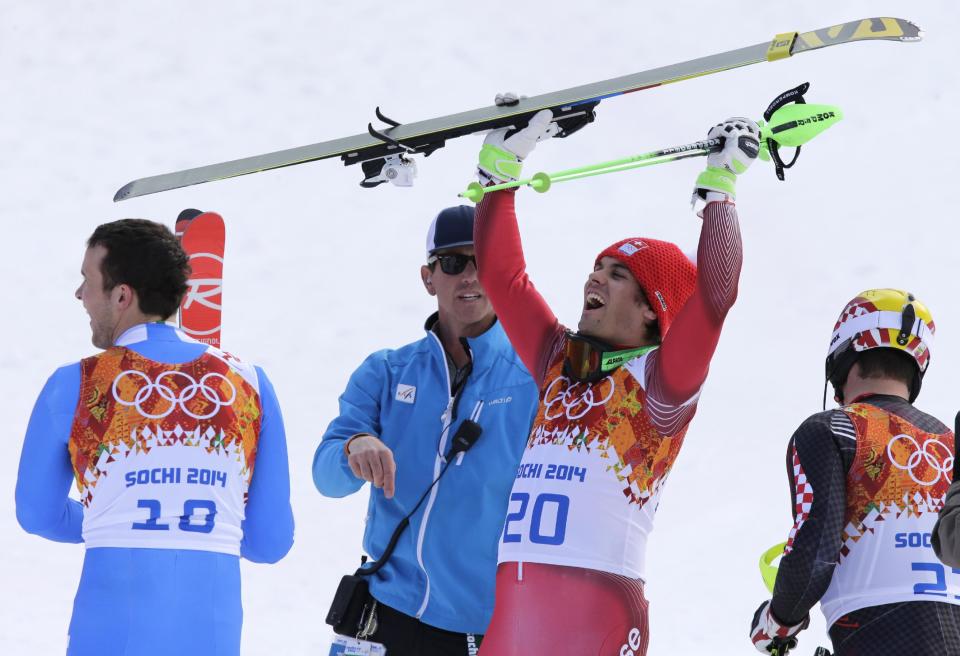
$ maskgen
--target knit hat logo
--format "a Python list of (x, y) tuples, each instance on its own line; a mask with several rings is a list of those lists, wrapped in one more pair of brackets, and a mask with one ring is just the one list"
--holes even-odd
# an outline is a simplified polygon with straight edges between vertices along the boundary
[(668, 308), (666, 301), (662, 293), (658, 290), (654, 292), (656, 297), (660, 303), (662, 311), (666, 312)]
[(646, 249), (648, 246), (645, 242), (637, 240), (638, 241), (629, 242), (622, 244), (618, 249), (628, 257), (629, 257), (642, 250)]

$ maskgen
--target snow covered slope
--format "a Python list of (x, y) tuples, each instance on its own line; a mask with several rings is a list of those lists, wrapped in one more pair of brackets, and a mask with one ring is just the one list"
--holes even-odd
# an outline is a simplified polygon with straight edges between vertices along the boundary
[[(432, 305), (418, 278), (427, 223), (470, 181), (480, 138), (462, 138), (420, 162), (420, 179), (413, 189), (359, 189), (360, 171), (331, 160), (112, 204), (112, 193), (129, 179), (359, 133), (379, 104), (390, 117), (410, 121), (487, 105), (498, 90), (541, 93), (764, 41), (781, 31), (813, 29), (865, 16), (904, 15), (927, 30), (922, 44), (857, 43), (602, 102), (598, 121), (570, 139), (544, 144), (529, 158), (527, 171), (556, 170), (693, 140), (726, 115), (759, 115), (771, 97), (803, 81), (812, 81), (811, 101), (840, 104), (847, 118), (811, 146), (783, 184), (761, 163), (739, 183), (745, 261), (739, 300), (730, 316), (695, 420), (664, 497), (649, 555), (652, 655), (752, 653), (746, 632), (754, 609), (766, 595), (755, 565), (762, 549), (784, 538), (791, 523), (783, 462), (786, 440), (802, 419), (820, 408), (822, 361), (834, 320), (845, 302), (864, 287), (893, 286), (911, 289), (933, 309), (939, 338), (919, 406), (948, 421), (959, 407), (960, 333), (953, 196), (960, 172), (952, 142), (958, 103), (957, 44), (960, 16), (952, 2), (723, 2), (525, 2), (452, 3), (435, 0), (400, 3), (189, 1), (30, 3), (0, 0), (0, 215), (7, 245), (0, 263), (4, 305), (0, 362), (8, 457), (0, 463), (0, 549), (6, 555), (0, 564), (0, 649), (9, 654), (62, 654), (83, 547), (53, 544), (21, 532), (14, 519), (13, 492), (22, 437), (35, 396), (54, 367), (93, 352), (83, 309), (74, 298), (85, 237), (101, 222), (134, 215), (170, 222), (184, 206), (220, 211), (228, 222), (224, 331), (225, 347), (266, 367), (282, 399), (288, 432), (298, 539), (289, 557), (273, 568), (244, 563), (244, 654), (325, 654), (330, 638), (323, 619), (337, 580), (357, 564), (366, 493), (341, 501), (322, 499), (310, 482), (310, 460), (348, 376), (370, 351), (415, 340)], [(685, 162), (561, 185), (544, 196), (521, 190), (518, 202), (530, 274), (563, 321), (576, 322), (583, 280), (600, 248), (625, 235), (650, 235), (693, 247), (700, 225), (686, 205), (700, 162)], [(798, 653), (827, 640), (817, 612)]]

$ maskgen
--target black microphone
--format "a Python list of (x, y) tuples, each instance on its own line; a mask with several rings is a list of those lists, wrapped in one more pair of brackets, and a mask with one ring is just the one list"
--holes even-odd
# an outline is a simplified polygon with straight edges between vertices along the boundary
[(452, 445), (450, 450), (446, 457), (449, 460), (461, 453), (465, 452), (470, 449), (479, 438), (482, 432), (482, 427), (476, 422), (467, 418), (461, 423), (452, 439)]

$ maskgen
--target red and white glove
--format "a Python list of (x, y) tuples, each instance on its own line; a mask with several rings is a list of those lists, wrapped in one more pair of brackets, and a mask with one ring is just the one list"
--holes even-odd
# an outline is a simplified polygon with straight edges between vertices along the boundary
[(766, 601), (756, 610), (751, 626), (750, 638), (758, 651), (765, 654), (771, 653), (773, 649), (784, 644), (788, 645), (788, 649), (796, 646), (797, 642), (795, 635), (809, 626), (809, 616), (805, 617), (803, 621), (793, 626), (786, 626), (780, 623), (770, 612), (771, 601)]

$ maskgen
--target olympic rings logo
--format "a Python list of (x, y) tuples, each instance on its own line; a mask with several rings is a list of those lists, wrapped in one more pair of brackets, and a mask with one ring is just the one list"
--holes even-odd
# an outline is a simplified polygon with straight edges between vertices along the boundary
[[(190, 374), (177, 370), (165, 371), (158, 375), (155, 381), (151, 381), (150, 377), (141, 371), (128, 370), (120, 373), (115, 379), (112, 385), (112, 392), (115, 399), (119, 404), (128, 407), (135, 407), (141, 416), (150, 419), (160, 419), (169, 415), (179, 406), (186, 415), (195, 419), (209, 419), (218, 413), (221, 408), (233, 404), (237, 396), (236, 388), (224, 375), (214, 372), (205, 374), (198, 383)], [(146, 384), (139, 388), (132, 400), (122, 398), (118, 389), (120, 382), (128, 377), (141, 379)], [(187, 407), (187, 403), (196, 397), (198, 393), (213, 405), (211, 410), (203, 414), (194, 413)], [(143, 405), (155, 393), (170, 405), (165, 411), (155, 414), (148, 412)], [(231, 395), (226, 399), (221, 398), (219, 390), (207, 383), (212, 379), (223, 380)], [(163, 381), (177, 377), (184, 379), (188, 382), (177, 392)]]
[[(553, 420), (565, 415), (568, 420), (574, 420), (582, 418), (593, 408), (602, 406), (609, 402), (615, 391), (615, 383), (612, 376), (607, 377), (595, 383), (574, 382), (571, 386), (571, 380), (564, 376), (559, 376), (552, 381), (544, 395), (545, 410), (544, 415), (544, 420)], [(605, 392), (600, 391), (606, 386)]]
[[(923, 486), (932, 486), (940, 480), (941, 476), (950, 482), (954, 464), (954, 456), (949, 447), (937, 439), (929, 438), (924, 441), (922, 447), (912, 435), (900, 434), (893, 437), (887, 445), (887, 455), (894, 467), (908, 472), (912, 480)], [(894, 456), (892, 449), (893, 445), (901, 440), (907, 440), (912, 446), (912, 451), (905, 465), (899, 463)], [(922, 463), (926, 463), (936, 475), (931, 481), (921, 480), (915, 475), (914, 469)], [(938, 458), (937, 449), (932, 447), (939, 447), (945, 457)]]

